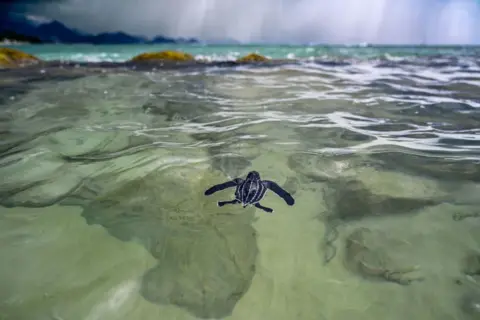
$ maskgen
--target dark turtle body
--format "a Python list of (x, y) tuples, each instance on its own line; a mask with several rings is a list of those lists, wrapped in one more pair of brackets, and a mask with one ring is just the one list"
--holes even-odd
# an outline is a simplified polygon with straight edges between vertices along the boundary
[(232, 187), (236, 187), (234, 200), (224, 201), (217, 202), (219, 207), (223, 206), (227, 204), (241, 204), (244, 208), (249, 205), (252, 205), (267, 212), (273, 212), (273, 209), (263, 206), (259, 203), (264, 197), (268, 189), (269, 189), (285, 200), (284, 201), (290, 206), (294, 204), (294, 200), (292, 196), (275, 182), (267, 180), (261, 180), (259, 173), (256, 171), (250, 171), (247, 176), (246, 179), (238, 178), (213, 186), (204, 192), (206, 196), (210, 195), (216, 192)]

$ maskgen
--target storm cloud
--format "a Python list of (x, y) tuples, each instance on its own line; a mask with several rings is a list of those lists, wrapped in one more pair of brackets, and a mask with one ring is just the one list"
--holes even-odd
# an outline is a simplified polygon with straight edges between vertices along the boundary
[[(480, 43), (480, 35), (475, 31), (480, 29), (480, 13), (478, 1), (474, 0), (319, 0), (122, 0), (84, 0), (44, 1), (26, 0), (16, 5), (31, 13), (58, 20), (72, 27), (88, 32), (124, 31), (129, 33), (151, 37), (159, 34), (176, 37), (194, 37), (206, 40), (233, 39), (244, 42), (344, 43), (358, 43), (362, 42), (400, 44), (469, 44)], [(2, 0), (1, 3), (13, 2)]]

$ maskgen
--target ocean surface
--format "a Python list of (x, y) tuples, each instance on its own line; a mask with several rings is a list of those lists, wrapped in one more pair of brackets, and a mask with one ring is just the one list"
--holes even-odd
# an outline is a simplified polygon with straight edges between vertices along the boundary
[(190, 53), (196, 58), (212, 61), (230, 61), (253, 52), (257, 52), (272, 59), (303, 59), (307, 60), (318, 59), (364, 60), (385, 59), (409, 59), (435, 57), (477, 57), (480, 53), (480, 47), (472, 46), (411, 46), (407, 47), (395, 46), (371, 46), (364, 44), (340, 46), (310, 45), (306, 46), (290, 45), (216, 45), (190, 44), (186, 45), (176, 44), (141, 45), (27, 45), (23, 44), (12, 46), (36, 55), (45, 60), (57, 60), (87, 62), (123, 62), (138, 54), (145, 52), (167, 50), (178, 50)]
[[(480, 55), (477, 47), (263, 46), (112, 46), (20, 45), (15, 47), (47, 60), (72, 60), (86, 63), (75, 65), (50, 64), (22, 69), (0, 70), (0, 320), (181, 320), (205, 319), (254, 320), (406, 320), (480, 319)], [(276, 66), (213, 67), (173, 70), (104, 67), (100, 62), (124, 62), (140, 52), (177, 48), (203, 59), (230, 60), (254, 51), (273, 58), (301, 60)], [(291, 207), (270, 189), (260, 203), (275, 210), (271, 213), (252, 206), (226, 205), (219, 207), (216, 202), (234, 200), (234, 187), (205, 196), (203, 192), (212, 186), (246, 175), (255, 169), (264, 180), (272, 180), (292, 195), (296, 203)]]

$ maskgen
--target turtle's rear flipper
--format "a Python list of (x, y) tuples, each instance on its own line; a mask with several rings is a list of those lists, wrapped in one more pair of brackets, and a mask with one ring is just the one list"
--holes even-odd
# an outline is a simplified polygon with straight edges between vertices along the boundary
[(236, 204), (240, 202), (237, 200), (232, 200), (230, 201), (222, 201), (218, 202), (218, 206), (221, 207), (227, 204)]
[(276, 183), (272, 181), (267, 180), (263, 180), (264, 185), (275, 193), (282, 198), (283, 198), (286, 203), (291, 206), (295, 202), (292, 196), (286, 191), (282, 188)]
[(230, 187), (234, 187), (237, 186), (238, 182), (238, 179), (233, 179), (235, 180), (228, 181), (224, 183), (216, 185), (213, 186), (206, 190), (204, 194), (206, 195), (210, 195), (218, 191), (220, 191)]
[(273, 209), (266, 207), (265, 207), (258, 203), (256, 203), (255, 206), (256, 207), (270, 213), (273, 212)]

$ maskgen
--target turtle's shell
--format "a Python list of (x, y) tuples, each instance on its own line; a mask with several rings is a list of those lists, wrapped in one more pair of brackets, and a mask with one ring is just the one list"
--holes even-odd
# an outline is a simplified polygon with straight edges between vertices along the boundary
[(235, 198), (240, 201), (245, 205), (249, 204), (253, 204), (257, 203), (262, 200), (266, 193), (267, 189), (260, 179), (247, 179), (237, 186), (235, 193)]

